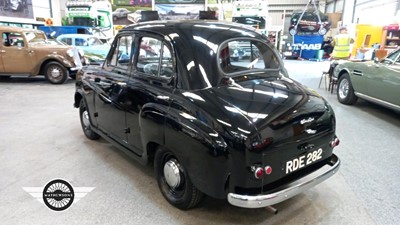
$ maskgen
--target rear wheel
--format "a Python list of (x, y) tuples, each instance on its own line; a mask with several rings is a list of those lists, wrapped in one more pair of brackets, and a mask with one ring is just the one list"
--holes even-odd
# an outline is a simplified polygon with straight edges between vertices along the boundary
[(82, 98), (80, 102), (79, 112), (82, 129), (86, 137), (92, 140), (96, 140), (100, 138), (100, 137), (97, 133), (93, 131), (91, 127), (90, 118), (85, 101)]
[(339, 102), (343, 104), (351, 105), (355, 103), (356, 102), (358, 98), (357, 97), (354, 93), (354, 89), (353, 89), (351, 81), (348, 73), (344, 73), (339, 79), (337, 86), (337, 97)]
[(52, 61), (54, 62), (51, 62), (47, 63), (44, 69), (45, 76), (48, 81), (53, 84), (62, 84), (68, 79), (69, 75), (67, 68), (65, 68), (62, 64)]
[(179, 161), (177, 157), (170, 151), (162, 148), (159, 148), (156, 153), (154, 167), (155, 165), (155, 174), (157, 179), (158, 185), (163, 195), (168, 202), (178, 208), (184, 210), (189, 209), (194, 207), (204, 198), (204, 194), (197, 189), (192, 183), (189, 178), (187, 171), (184, 167)]

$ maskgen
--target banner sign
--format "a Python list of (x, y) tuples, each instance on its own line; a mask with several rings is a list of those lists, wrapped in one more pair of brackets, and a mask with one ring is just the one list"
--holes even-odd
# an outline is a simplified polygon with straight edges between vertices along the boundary
[(303, 35), (305, 36), (299, 35), (294, 35), (294, 39), (293, 48), (298, 47), (298, 49), (301, 49), (301, 53), (300, 57), (303, 58), (307, 59), (312, 58), (316, 58), (317, 50), (321, 50), (323, 41), (323, 35)]
[(182, 20), (191, 19), (189, 20), (198, 19), (199, 17), (199, 11), (204, 10), (205, 6), (204, 5), (196, 4), (188, 5), (190, 4), (155, 4), (155, 10), (157, 10), (159, 14), (159, 16), (161, 20)]

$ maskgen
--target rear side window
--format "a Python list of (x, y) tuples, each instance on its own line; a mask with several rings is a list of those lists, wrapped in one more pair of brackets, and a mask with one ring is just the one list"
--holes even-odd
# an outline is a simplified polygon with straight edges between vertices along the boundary
[(218, 56), (218, 62), (223, 72), (227, 74), (239, 72), (244, 71), (248, 72), (252, 70), (277, 70), (281, 67), (277, 56), (272, 49), (272, 48), (262, 42), (255, 40), (231, 40), (221, 46)]
[(76, 38), (75, 41), (75, 45), (78, 46), (87, 46), (87, 43), (85, 39), (80, 38)]
[(169, 78), (174, 74), (174, 67), (173, 60), (170, 48), (162, 41), (158, 39), (151, 37), (143, 37), (140, 41), (140, 49), (136, 66), (137, 71), (142, 72), (144, 75), (153, 76), (151, 77)]

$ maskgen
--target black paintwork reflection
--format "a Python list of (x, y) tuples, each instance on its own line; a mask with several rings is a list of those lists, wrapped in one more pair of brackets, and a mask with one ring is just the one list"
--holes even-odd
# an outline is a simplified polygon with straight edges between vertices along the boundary
[(94, 78), (94, 83), (96, 92), (95, 95), (95, 110), (98, 114), (97, 121), (99, 129), (108, 134), (114, 139), (122, 142), (127, 143), (126, 129), (125, 122), (125, 106), (120, 96), (125, 92), (128, 77), (111, 72), (107, 72), (103, 71), (103, 72)]

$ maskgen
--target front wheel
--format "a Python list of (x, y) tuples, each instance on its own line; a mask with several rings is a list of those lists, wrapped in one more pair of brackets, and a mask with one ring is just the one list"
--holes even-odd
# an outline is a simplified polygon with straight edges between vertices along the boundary
[(47, 63), (44, 69), (45, 75), (45, 77), (50, 83), (55, 84), (62, 84), (68, 79), (69, 75), (67, 68), (65, 67), (61, 64), (57, 62), (54, 61), (52, 62)]
[(171, 151), (161, 148), (156, 151), (154, 167), (155, 165), (155, 173), (159, 188), (163, 195), (166, 200), (171, 204), (180, 209), (186, 210), (194, 207), (204, 198), (204, 194), (197, 189), (192, 183), (189, 178), (187, 171), (177, 158)]
[(351, 82), (350, 77), (348, 73), (344, 73), (339, 79), (337, 86), (337, 97), (339, 102), (343, 104), (350, 105), (354, 104), (357, 100), (357, 96), (354, 94), (354, 90)]
[(80, 120), (82, 128), (82, 129), (86, 137), (92, 140), (96, 140), (100, 138), (100, 137), (97, 133), (93, 131), (91, 126), (89, 113), (85, 102), (84, 99), (81, 99), (79, 109)]

